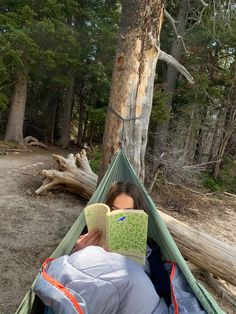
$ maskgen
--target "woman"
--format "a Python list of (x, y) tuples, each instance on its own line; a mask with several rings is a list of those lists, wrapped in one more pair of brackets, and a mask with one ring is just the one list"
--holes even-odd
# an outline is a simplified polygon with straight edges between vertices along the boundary
[[(110, 189), (107, 195), (105, 203), (113, 210), (124, 209), (138, 209), (143, 210), (147, 212), (147, 208), (145, 200), (143, 193), (138, 186), (131, 182), (121, 181), (114, 184)], [(171, 300), (170, 281), (168, 274), (164, 267), (162, 260), (160, 248), (152, 239), (148, 238), (147, 249), (147, 256), (146, 269), (149, 276), (154, 286), (157, 293), (160, 297), (164, 297), (167, 304), (170, 304)], [(100, 230), (93, 230), (83, 235), (77, 240), (74, 251), (78, 251), (84, 248), (92, 245), (97, 246), (99, 242), (101, 235)], [(85, 232), (88, 230), (84, 230)]]
[[(147, 212), (146, 205), (144, 197), (142, 193), (138, 187), (134, 183), (130, 182), (125, 182), (121, 181), (114, 184), (110, 189), (107, 195), (105, 203), (113, 210), (122, 209), (141, 209)], [(101, 235), (100, 230), (94, 230), (82, 235), (77, 241), (74, 251), (77, 251), (91, 245), (98, 245)], [(85, 233), (88, 230), (84, 230)]]
[[(74, 254), (67, 256), (63, 256), (53, 261), (47, 270), (47, 275), (52, 276), (61, 284), (71, 291), (85, 313), (94, 314), (128, 314), (132, 313), (151, 314), (163, 314), (179, 312), (181, 314), (191, 313), (192, 314), (205, 314), (185, 280), (178, 267), (176, 273), (174, 281), (172, 280), (172, 291), (173, 303), (171, 302), (170, 281), (168, 274), (163, 264), (159, 247), (153, 240), (148, 238), (147, 249), (147, 262), (149, 270), (145, 273), (138, 264), (127, 258), (119, 254), (109, 252), (98, 246), (99, 240), (101, 235), (98, 230), (93, 230), (83, 235), (78, 239), (74, 250)], [(123, 209), (141, 209), (147, 211), (144, 196), (141, 190), (134, 184), (130, 182), (119, 182), (112, 186), (107, 195), (106, 202), (112, 210)], [(40, 297), (45, 304), (54, 309), (54, 313), (68, 313), (74, 313), (74, 307), (71, 302), (64, 294), (59, 292), (58, 288), (51, 285), (41, 275), (37, 280), (34, 290), (36, 294)], [(50, 309), (46, 314), (53, 313)]]

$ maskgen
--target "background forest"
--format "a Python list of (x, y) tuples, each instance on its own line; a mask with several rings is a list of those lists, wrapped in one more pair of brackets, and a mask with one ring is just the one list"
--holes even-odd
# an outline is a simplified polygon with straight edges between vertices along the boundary
[[(121, 12), (121, 5), (119, 1), (111, 0), (70, 0), (58, 1), (54, 0), (28, 1), (0, 1), (0, 136), (2, 140), (23, 143), (25, 136), (32, 136), (46, 144), (54, 144), (67, 148), (74, 145), (81, 147), (90, 146), (93, 150), (95, 171), (98, 167), (107, 108)], [(194, 85), (189, 84), (171, 65), (158, 61), (156, 72), (152, 113), (149, 126), (148, 146), (146, 152), (146, 181), (152, 185), (154, 172), (157, 182), (169, 181), (190, 186), (199, 186), (199, 176), (200, 172), (201, 184), (214, 191), (221, 190), (236, 193), (236, 70), (236, 6), (234, 1), (211, 1), (184, 0), (166, 2), (166, 12), (161, 34), (161, 48), (176, 58), (190, 73), (194, 79)]]
[[(225, 312), (235, 314), (236, 308), (235, 268), (236, 210), (236, 2), (232, 0), (17, 0), (0, 0), (0, 240), (0, 313), (11, 314), (16, 310), (44, 261), (56, 248), (84, 208), (86, 200), (90, 198), (105, 171), (111, 157), (122, 142), (126, 154), (139, 177), (144, 183), (155, 205), (166, 218), (165, 222), (184, 257), (198, 267), (192, 270), (197, 278), (211, 293)], [(88, 165), (86, 153), (92, 167), (93, 173)], [(172, 64), (178, 65), (180, 72), (175, 69)], [(115, 112), (125, 118), (125, 123)]]

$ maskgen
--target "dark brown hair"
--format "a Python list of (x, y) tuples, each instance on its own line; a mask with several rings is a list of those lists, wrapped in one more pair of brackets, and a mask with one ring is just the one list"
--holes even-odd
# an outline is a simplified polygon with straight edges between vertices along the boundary
[(112, 208), (115, 198), (119, 195), (124, 193), (125, 194), (133, 198), (134, 204), (134, 209), (141, 209), (147, 212), (147, 206), (144, 197), (143, 193), (138, 186), (131, 182), (125, 181), (119, 181), (112, 186), (109, 191), (106, 198), (106, 204), (111, 208)]

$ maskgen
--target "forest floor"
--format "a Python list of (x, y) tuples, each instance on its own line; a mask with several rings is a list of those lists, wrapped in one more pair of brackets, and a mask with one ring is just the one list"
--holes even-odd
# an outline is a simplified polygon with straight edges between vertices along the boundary
[[(6, 155), (0, 155), (0, 287), (0, 313), (7, 314), (13, 314), (33, 281), (43, 260), (49, 256), (60, 242), (81, 211), (86, 202), (80, 197), (59, 191), (50, 192), (46, 195), (37, 196), (34, 192), (41, 184), (43, 179), (40, 173), (43, 169), (56, 168), (51, 154), (55, 153), (66, 156), (71, 152), (52, 147), (48, 151), (38, 148), (33, 148), (31, 153), (10, 153)], [(166, 186), (155, 191), (152, 196), (156, 204), (161, 208), (165, 208), (165, 212), (197, 229), (213, 236), (232, 245), (236, 245), (236, 198), (224, 195), (201, 196), (176, 186)], [(236, 313), (232, 305), (214, 291), (210, 290), (226, 313), (232, 314)]]

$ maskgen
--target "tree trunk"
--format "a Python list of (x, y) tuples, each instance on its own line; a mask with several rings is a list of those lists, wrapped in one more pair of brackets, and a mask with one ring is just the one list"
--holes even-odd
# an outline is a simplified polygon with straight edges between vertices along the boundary
[(83, 138), (84, 123), (86, 110), (86, 106), (84, 101), (83, 92), (83, 87), (80, 92), (78, 100), (79, 100), (79, 117), (78, 126), (77, 141), (77, 145), (81, 147), (85, 146), (84, 145)]
[(52, 116), (51, 127), (51, 134), (50, 141), (53, 145), (54, 143), (54, 135), (56, 123), (56, 117), (58, 106), (57, 102), (54, 104)]
[(62, 114), (61, 127), (61, 134), (58, 144), (64, 148), (68, 148), (69, 144), (70, 137), (70, 133), (71, 115), (73, 102), (74, 82), (74, 76), (72, 73), (69, 78), (70, 78), (70, 83), (66, 88), (63, 110)]
[(205, 105), (202, 110), (201, 115), (201, 120), (198, 131), (197, 138), (196, 146), (195, 150), (194, 157), (195, 162), (199, 164), (205, 161), (203, 160), (204, 148), (204, 140), (203, 142), (204, 136), (204, 131), (207, 119), (207, 106)]
[(191, 107), (191, 112), (188, 123), (187, 127), (186, 134), (183, 145), (183, 154), (185, 157), (186, 161), (189, 160), (187, 161), (194, 159), (191, 157), (195, 155), (194, 149), (195, 151), (194, 138), (194, 126), (196, 119), (196, 105), (193, 105), (192, 109)]
[[(173, 98), (179, 76), (179, 72), (169, 64), (167, 68), (166, 79), (165, 77), (164, 88), (170, 95), (169, 99), (166, 101), (165, 105), (169, 114), (171, 113), (172, 107)], [(161, 122), (159, 122), (156, 128), (156, 132), (154, 146), (154, 155), (158, 158), (166, 149), (166, 144), (168, 136), (169, 123), (169, 119)], [(186, 28), (187, 21), (188, 1), (186, 0), (182, 0), (180, 3), (177, 18), (175, 19), (179, 22), (176, 25), (177, 32), (182, 37)], [(183, 46), (182, 41), (178, 38), (174, 38), (171, 49), (171, 54), (175, 59), (179, 61), (183, 52)]]
[(17, 76), (17, 80), (14, 89), (13, 96), (12, 96), (10, 109), (5, 136), (5, 140), (8, 140), (23, 143), (23, 125), (24, 121), (25, 109), (27, 94), (27, 78), (26, 73), (20, 72), (19, 72)]
[(223, 136), (223, 138), (220, 145), (217, 159), (213, 173), (214, 178), (218, 178), (220, 168), (220, 164), (225, 153), (226, 148), (229, 141), (232, 135), (236, 128), (236, 103), (235, 99), (236, 89), (236, 62), (234, 58), (234, 61), (231, 67), (231, 71), (234, 75), (231, 86), (227, 89), (227, 93), (226, 102), (227, 111), (223, 130), (224, 131)]
[(232, 134), (236, 127), (235, 125), (236, 123), (236, 103), (233, 103), (229, 108), (226, 115), (226, 119), (224, 127), (224, 135), (220, 145), (218, 154), (213, 173), (214, 178), (217, 178), (219, 174), (220, 166), (221, 162), (223, 157), (229, 140)]
[(90, 128), (89, 141), (89, 145), (92, 149), (93, 143), (93, 139), (94, 133), (96, 126), (93, 122), (90, 124)]
[[(184, 257), (195, 264), (217, 276), (218, 276), (232, 284), (236, 285), (236, 278), (235, 274), (236, 270), (236, 250), (235, 248), (208, 235), (198, 231), (166, 214), (159, 211), (160, 214), (166, 224), (176, 243)], [(71, 154), (66, 158), (54, 154), (53, 157), (56, 161), (60, 171), (56, 170), (43, 170), (42, 174), (47, 178), (42, 185), (36, 192), (38, 194), (56, 187), (63, 185), (66, 190), (80, 195), (87, 199), (89, 199), (95, 191), (97, 182), (97, 176), (91, 169), (84, 150), (75, 156)]]
[(88, 122), (88, 110), (86, 110), (85, 115), (84, 121), (84, 125), (82, 139), (83, 144), (85, 143), (86, 139), (87, 130)]
[(212, 141), (208, 160), (209, 162), (217, 160), (217, 157), (221, 141), (223, 137), (224, 130), (223, 129), (226, 114), (224, 111), (223, 105), (222, 105), (217, 114), (214, 128), (214, 132)]
[(154, 79), (156, 64), (158, 57), (158, 52), (155, 46), (159, 39), (160, 32), (162, 24), (164, 0), (122, 0), (122, 13), (119, 37), (114, 68), (109, 102), (109, 106), (122, 117), (126, 119), (136, 117), (138, 118), (123, 122), (114, 112), (108, 111), (103, 140), (103, 147), (102, 160), (99, 177), (103, 176), (108, 166), (110, 159), (119, 147), (121, 142), (138, 176), (143, 180), (144, 176), (144, 158), (147, 141), (147, 134), (152, 103)]
[(45, 143), (52, 143), (51, 141), (54, 131), (54, 127), (53, 129), (54, 123), (53, 123), (56, 107), (56, 103), (54, 102), (50, 102), (50, 95), (49, 92), (44, 101), (43, 107), (44, 107), (45, 112), (42, 118), (43, 120), (43, 135), (44, 133), (43, 139)]

